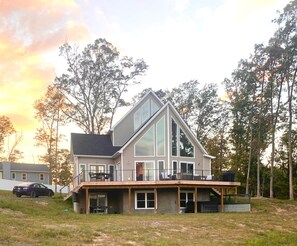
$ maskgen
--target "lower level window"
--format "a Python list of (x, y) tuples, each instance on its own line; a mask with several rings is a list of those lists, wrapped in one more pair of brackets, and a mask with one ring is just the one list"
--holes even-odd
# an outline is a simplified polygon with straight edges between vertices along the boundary
[(154, 192), (148, 191), (142, 191), (140, 192), (136, 192), (135, 201), (135, 208), (138, 209), (153, 209), (154, 207)]
[(180, 206), (181, 208), (185, 208), (188, 202), (193, 202), (194, 200), (194, 194), (193, 192), (189, 192), (185, 191), (187, 192), (181, 192), (180, 195)]

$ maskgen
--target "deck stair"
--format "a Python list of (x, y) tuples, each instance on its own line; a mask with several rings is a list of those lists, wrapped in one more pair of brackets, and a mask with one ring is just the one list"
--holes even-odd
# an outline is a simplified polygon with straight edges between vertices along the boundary
[(216, 188), (212, 188), (212, 191), (215, 195), (220, 196), (221, 196), (221, 192), (217, 189)]

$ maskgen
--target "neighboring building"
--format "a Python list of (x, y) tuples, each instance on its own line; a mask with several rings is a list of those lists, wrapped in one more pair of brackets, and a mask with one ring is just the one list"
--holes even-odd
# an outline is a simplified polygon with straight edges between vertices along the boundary
[(171, 103), (163, 104), (151, 90), (111, 129), (107, 135), (83, 134), (71, 133), (71, 154), (74, 165), (74, 185), (73, 194), (74, 208), (77, 212), (88, 213), (96, 212), (111, 213), (178, 213), (186, 211), (197, 212), (205, 211), (213, 205), (212, 198), (216, 198), (215, 210), (224, 208), (224, 195), (227, 189), (237, 187), (241, 184), (233, 180), (219, 181), (213, 180), (211, 169), (211, 159), (213, 159), (199, 142), (186, 124)]
[(4, 162), (0, 162), (0, 179), (28, 182), (37, 182), (45, 184), (49, 184), (49, 170), (47, 165), (41, 164), (28, 164), (22, 163)]

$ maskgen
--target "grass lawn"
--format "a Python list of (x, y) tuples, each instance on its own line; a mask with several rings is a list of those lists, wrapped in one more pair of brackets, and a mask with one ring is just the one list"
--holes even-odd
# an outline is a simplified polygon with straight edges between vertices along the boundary
[(12, 196), (11, 192), (0, 191), (0, 214), (1, 218), (0, 229), (0, 245), (7, 245), (134, 245), (255, 245), (297, 245), (297, 201), (261, 199), (252, 199), (252, 213), (209, 213), (187, 214), (175, 214), (167, 215), (163, 214), (145, 215), (123, 215), (77, 214), (73, 212), (71, 202), (65, 202), (58, 196), (51, 198), (29, 198), (25, 197), (19, 198)]

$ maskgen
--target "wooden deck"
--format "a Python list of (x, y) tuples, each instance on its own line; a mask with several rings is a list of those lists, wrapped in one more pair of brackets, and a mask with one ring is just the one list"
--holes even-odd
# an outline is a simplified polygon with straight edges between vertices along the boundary
[(123, 181), (125, 182), (119, 181), (110, 181), (88, 182), (83, 182), (74, 188), (74, 193), (80, 189), (119, 189), (136, 188), (134, 189), (141, 188), (174, 188), (179, 187), (184, 188), (188, 187), (199, 188), (214, 188), (218, 189), (225, 188), (235, 188), (240, 186), (240, 182), (213, 181), (209, 181), (205, 180), (201, 181), (191, 180), (167, 180), (163, 181)]

